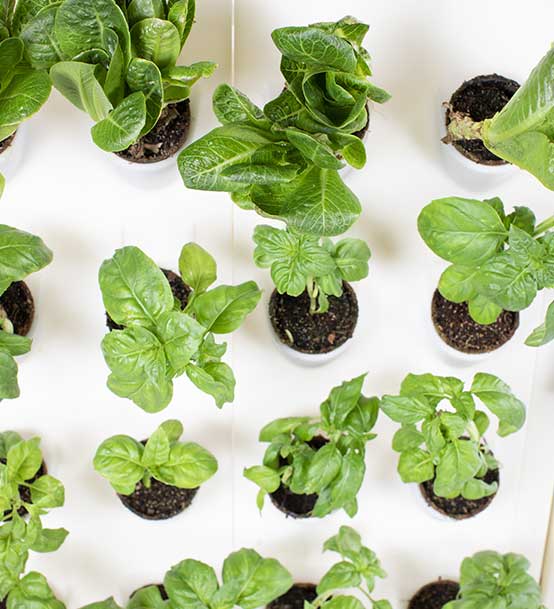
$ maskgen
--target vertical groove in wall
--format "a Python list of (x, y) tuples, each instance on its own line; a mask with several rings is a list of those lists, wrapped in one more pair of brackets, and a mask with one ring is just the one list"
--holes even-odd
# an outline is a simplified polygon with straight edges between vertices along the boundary
[(543, 595), (542, 599), (544, 606), (554, 606), (554, 520), (554, 493), (551, 504), (551, 513), (549, 526), (547, 531), (541, 577), (540, 581)]

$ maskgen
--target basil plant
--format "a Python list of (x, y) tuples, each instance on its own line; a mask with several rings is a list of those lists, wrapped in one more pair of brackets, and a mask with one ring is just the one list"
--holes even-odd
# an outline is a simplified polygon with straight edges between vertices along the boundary
[(145, 488), (151, 488), (152, 478), (167, 485), (183, 489), (197, 488), (215, 474), (218, 466), (215, 457), (207, 450), (193, 442), (178, 442), (183, 433), (183, 426), (179, 421), (170, 420), (161, 424), (144, 444), (126, 435), (116, 435), (104, 441), (99, 447), (94, 458), (94, 467), (98, 473), (108, 480), (115, 491), (123, 495), (131, 495), (135, 491), (137, 483), (142, 482)]
[(347, 163), (358, 169), (366, 164), (365, 144), (354, 133), (364, 127), (367, 122), (366, 106), (369, 99), (385, 101), (389, 96), (369, 82), (369, 56), (361, 45), (368, 26), (347, 18), (335, 24), (321, 24), (305, 28), (287, 28), (274, 32), (273, 38), (286, 56), (283, 62), (287, 86), (285, 92), (262, 109), (258, 107), (241, 92), (228, 85), (219, 86), (213, 96), (214, 113), (222, 125), (187, 147), (179, 156), (179, 169), (185, 185), (190, 189), (229, 192), (240, 208), (255, 210), (262, 216), (282, 219), (290, 229), (318, 237), (341, 235), (354, 223), (361, 211), (361, 203), (340, 177), (339, 171)]
[(550, 49), (533, 70), (527, 80), (502, 110), (491, 119), (475, 122), (467, 115), (451, 111), (446, 143), (464, 139), (480, 139), (487, 149), (499, 157), (529, 172), (550, 190), (554, 190), (554, 142), (553, 138), (554, 112), (554, 49)]
[[(422, 483), (433, 479), (434, 495), (447, 498), (462, 497), (469, 500), (475, 500), (495, 494), (498, 489), (497, 482), (489, 484), (482, 479), (488, 471), (498, 469), (499, 465), (483, 438), (490, 425), (490, 419), (485, 411), (477, 408), (476, 399), (499, 419), (498, 436), (505, 437), (520, 430), (524, 424), (526, 415), (525, 406), (512, 392), (509, 386), (496, 376), (484, 373), (476, 373), (470, 388), (466, 389), (462, 381), (453, 377), (442, 377), (429, 374), (415, 375), (410, 373), (402, 383), (399, 395), (384, 395), (380, 407), (387, 416), (401, 425), (393, 437), (392, 448), (399, 453), (398, 471), (403, 483)], [(444, 408), (450, 404), (450, 411)]]
[[(32, 62), (27, 51), (28, 47), (40, 43), (41, 37), (40, 26), (50, 3), (46, 0), (14, 0), (10, 2), (2, 2), (0, 6), (0, 143), (13, 136), (21, 124), (39, 111), (49, 97), (51, 89), (51, 83), (46, 71)], [(4, 187), (4, 177), (0, 175), (0, 195)]]
[(148, 412), (159, 412), (170, 404), (173, 393), (173, 379), (185, 373), (198, 388), (213, 397), (218, 407), (234, 399), (235, 378), (230, 367), (221, 360), (226, 351), (226, 343), (217, 344), (213, 335), (230, 333), (240, 327), (247, 315), (253, 311), (262, 295), (255, 282), (249, 281), (236, 286), (222, 285), (208, 290), (217, 277), (216, 263), (212, 256), (196, 244), (190, 243), (183, 247), (179, 260), (179, 268), (182, 278), (191, 290), (185, 309), (174, 297), (169, 282), (156, 263), (138, 248), (130, 246), (117, 250), (112, 258), (102, 264), (99, 274), (99, 281), (105, 307), (111, 319), (124, 328), (108, 333), (102, 341), (102, 351), (111, 373), (108, 379), (108, 388), (118, 396), (131, 399), (136, 405)]
[(477, 607), (508, 607), (512, 609), (546, 609), (541, 601), (541, 592), (539, 584), (528, 572), (530, 567), (529, 561), (523, 555), (512, 553), (502, 554), (492, 551), (482, 551), (464, 559), (461, 566), (460, 581), (460, 591), (457, 599), (446, 604), (444, 609), (473, 609)]
[(263, 464), (245, 469), (244, 475), (260, 488), (257, 501), (259, 509), (263, 508), (265, 496), (275, 492), (282, 486), (299, 495), (317, 494), (318, 498), (310, 515), (321, 518), (338, 509), (343, 509), (352, 518), (358, 511), (357, 498), (365, 473), (365, 445), (376, 436), (372, 431), (378, 417), (379, 401), (376, 397), (367, 398), (361, 393), (366, 374), (343, 383), (332, 390), (328, 398), (320, 405), (320, 417), (292, 417), (274, 420), (260, 431), (259, 441), (269, 443), (263, 459)]
[(162, 0), (155, 2), (100, 0), (65, 0), (59, 4), (52, 4), (42, 23), (40, 44), (30, 46), (29, 53), (35, 64), (49, 68), (53, 84), (71, 103), (88, 114), (95, 124), (92, 128), (92, 139), (103, 150), (111, 152), (123, 151), (153, 129), (166, 105), (188, 99), (192, 85), (201, 78), (212, 74), (216, 66), (210, 62), (201, 62), (186, 66), (178, 66), (177, 61), (190, 32), (195, 12), (195, 0)]
[(305, 603), (304, 609), (364, 609), (365, 605), (359, 598), (341, 593), (344, 589), (355, 589), (370, 602), (372, 609), (392, 609), (391, 603), (385, 599), (374, 599), (373, 594), (377, 578), (385, 578), (387, 574), (383, 569), (376, 553), (363, 545), (360, 535), (353, 529), (347, 526), (342, 526), (337, 534), (326, 541), (323, 549), (340, 554), (341, 561), (334, 564), (323, 576), (316, 588), (317, 596), (313, 601)]
[(310, 314), (327, 312), (329, 305), (328, 296), (340, 297), (343, 292), (343, 283), (361, 280), (368, 276), (369, 268), (368, 263), (371, 253), (366, 243), (359, 239), (347, 238), (335, 243), (330, 238), (320, 238), (310, 235), (303, 234), (292, 229), (278, 229), (264, 224), (255, 228), (253, 239), (255, 243), (254, 260), (258, 268), (271, 268), (271, 276), (277, 290), (281, 294), (285, 293), (296, 298), (306, 291), (310, 298)]
[(13, 283), (23, 280), (29, 275), (40, 270), (48, 265), (52, 260), (53, 256), (51, 251), (39, 237), (6, 225), (0, 225), (0, 248), (2, 252), (0, 259), (0, 399), (11, 399), (19, 397), (20, 390), (17, 378), (18, 368), (15, 358), (30, 351), (32, 340), (24, 336), (19, 336), (15, 331), (14, 324), (7, 311), (2, 304), (2, 297)]
[[(497, 198), (482, 201), (455, 197), (434, 200), (423, 209), (418, 218), (418, 229), (424, 241), (433, 252), (451, 264), (441, 276), (438, 287), (441, 294), (451, 302), (467, 302), (470, 316), (479, 324), (493, 324), (503, 310), (520, 311), (530, 307), (540, 290), (554, 287), (554, 226), (554, 216), (538, 224), (533, 213), (528, 207), (515, 207), (514, 211), (507, 215), (501, 200)], [(549, 307), (545, 323), (534, 331), (526, 341), (529, 346), (540, 346), (554, 339), (554, 303)]]
[(16, 432), (0, 432), (0, 598), (9, 607), (37, 607), (37, 609), (65, 609), (63, 603), (57, 600), (44, 576), (34, 571), (25, 573), (30, 552), (49, 553), (57, 550), (63, 543), (68, 533), (65, 529), (44, 529), (40, 518), (47, 513), (49, 509), (64, 506), (64, 488), (61, 482), (51, 476), (43, 473), (42, 466), (43, 460), (38, 437), (24, 441)]
[[(263, 607), (289, 590), (292, 585), (292, 576), (276, 559), (264, 558), (254, 550), (244, 548), (230, 554), (223, 563), (221, 583), (212, 567), (202, 562), (191, 559), (184, 560), (167, 572), (164, 578), (163, 586), (149, 586), (136, 591), (124, 609), (135, 609), (139, 607), (194, 607), (198, 609), (230, 609), (237, 606), (243, 609), (257, 609)], [(88, 605), (81, 609), (122, 609), (112, 597), (106, 600)]]

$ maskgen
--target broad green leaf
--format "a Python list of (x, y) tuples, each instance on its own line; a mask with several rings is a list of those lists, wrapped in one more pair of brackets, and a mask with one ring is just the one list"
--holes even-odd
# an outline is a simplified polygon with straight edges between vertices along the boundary
[(442, 258), (454, 264), (469, 266), (481, 264), (489, 259), (507, 239), (508, 233), (496, 211), (489, 205), (483, 201), (453, 197), (433, 201), (423, 209), (418, 218), (418, 229), (424, 241), (433, 252)]
[(49, 72), (52, 82), (58, 91), (79, 109), (89, 114), (93, 121), (102, 121), (107, 117), (112, 109), (112, 105), (105, 93), (96, 76), (96, 66), (74, 61), (63, 61), (54, 65)]
[(364, 606), (362, 602), (357, 598), (352, 596), (346, 595), (339, 595), (329, 600), (326, 604), (326, 609), (362, 609)]
[(544, 345), (554, 340), (554, 302), (548, 306), (544, 323), (537, 327), (529, 336), (524, 343), (529, 346), (536, 347)]
[(424, 441), (423, 434), (417, 429), (415, 425), (404, 425), (396, 431), (392, 441), (392, 448), (397, 452), (404, 452), (419, 448)]
[(498, 491), (498, 484), (495, 482), (491, 484), (488, 484), (482, 480), (476, 479), (470, 479), (464, 486), (462, 492), (463, 497), (468, 500), (476, 500), (493, 495)]
[(163, 273), (155, 263), (138, 248), (133, 246), (127, 246), (116, 251), (112, 258), (105, 261), (102, 265), (99, 272), (99, 282), (105, 307), (110, 316), (116, 323), (126, 326), (134, 326), (139, 325), (147, 328), (154, 329), (162, 315), (173, 310), (174, 299), (170, 286)]
[(217, 406), (220, 408), (226, 403), (234, 401), (234, 391), (236, 382), (231, 368), (226, 364), (222, 362), (206, 363), (203, 367), (191, 364), (187, 365), (186, 372), (188, 377), (200, 390), (214, 397)]
[(423, 397), (435, 406), (443, 399), (450, 399), (461, 394), (463, 390), (464, 386), (463, 382), (454, 377), (448, 377), (438, 376), (429, 373), (420, 375), (412, 374), (408, 374), (402, 382), (400, 394), (403, 396), (414, 397)]
[(244, 470), (244, 476), (268, 493), (274, 493), (279, 487), (281, 482), (279, 473), (269, 467), (263, 466), (254, 466)]
[(435, 473), (435, 468), (432, 455), (427, 451), (418, 448), (414, 448), (401, 453), (398, 464), (398, 472), (403, 482), (408, 483), (420, 483), (432, 479)]
[(458, 496), (461, 492), (466, 482), (474, 477), (480, 468), (481, 463), (478, 448), (474, 442), (467, 440), (459, 439), (447, 444), (436, 467), (436, 475), (434, 485), (434, 491), (438, 496), (450, 498)]
[(264, 119), (264, 115), (261, 109), (251, 102), (248, 97), (237, 89), (227, 84), (223, 84), (218, 86), (213, 95), (213, 109), (216, 116), (222, 124), (241, 122), (248, 122), (256, 126), (260, 124)]
[(134, 58), (129, 65), (126, 77), (127, 83), (131, 91), (136, 92), (143, 92), (146, 110), (146, 119), (139, 135), (143, 136), (151, 131), (159, 120), (163, 108), (164, 96), (161, 72), (157, 65), (151, 61), (139, 58)]
[(31, 544), (30, 549), (35, 552), (44, 553), (48, 553), (56, 551), (64, 542), (68, 534), (68, 531), (62, 528), (57, 529), (41, 529), (40, 533), (37, 539)]
[(131, 94), (127, 97), (102, 120), (92, 127), (91, 131), (93, 142), (103, 150), (113, 152), (124, 150), (136, 142), (143, 132), (147, 119), (146, 99), (143, 92), (139, 91)]
[(172, 606), (185, 607), (192, 609), (205, 609), (211, 606), (210, 602), (218, 588), (218, 582), (214, 571), (210, 566), (195, 560), (189, 559), (181, 562), (173, 567), (166, 575), (164, 579), (164, 587), (169, 597)]
[(170, 448), (168, 460), (152, 470), (153, 475), (163, 483), (180, 488), (196, 488), (205, 482), (217, 472), (218, 466), (217, 461), (211, 453), (196, 443), (188, 442), (190, 443), (175, 444)]
[(53, 258), (53, 254), (40, 238), (29, 233), (4, 225), (0, 225), (0, 277), (7, 278), (10, 282), (22, 280), (29, 275), (40, 270), (49, 264)]
[(40, 442), (40, 438), (33, 438), (29, 440), (20, 442), (14, 445), (8, 450), (7, 457), (7, 474), (9, 479), (20, 482), (27, 481), (33, 478), (40, 468), (43, 460), (39, 446)]
[(443, 273), (440, 278), (438, 286), (439, 291), (444, 298), (451, 302), (460, 303), (469, 301), (475, 294), (475, 286), (474, 281), (480, 269), (474, 267), (458, 265), (450, 265)]
[(103, 91), (113, 107), (118, 106), (125, 97), (126, 77), (127, 66), (123, 52), (118, 44), (110, 60), (103, 86)]
[(23, 577), (19, 582), (16, 588), (11, 591), (8, 598), (7, 609), (65, 609), (65, 605), (56, 599), (45, 577), (37, 572), (30, 572)]
[(502, 312), (502, 308), (483, 295), (479, 294), (471, 299), (468, 304), (468, 310), (471, 318), (481, 325), (485, 325), (495, 323)]
[(413, 425), (431, 416), (435, 413), (435, 408), (424, 398), (384, 395), (381, 401), (381, 408), (385, 413), (389, 417), (394, 421), (404, 424)]
[(178, 29), (169, 21), (156, 18), (148, 18), (140, 21), (133, 26), (131, 30), (131, 38), (134, 54), (139, 57), (151, 61), (162, 70), (175, 64), (181, 50), (181, 38)]
[(55, 20), (58, 9), (58, 5), (52, 5), (43, 8), (28, 22), (22, 30), (20, 35), (21, 39), (25, 44), (25, 52), (30, 64), (34, 69), (41, 70), (48, 70), (56, 63), (62, 60), (62, 53), (57, 44), (54, 32)]
[(0, 350), (5, 352), (12, 356), (17, 356), (25, 354), (30, 351), (32, 341), (28, 338), (14, 334), (9, 334), (6, 332), (0, 330)]
[(512, 392), (509, 386), (496, 376), (484, 373), (477, 373), (474, 378), (471, 390), (499, 419), (499, 423), (498, 434), (504, 437), (521, 429), (525, 422), (526, 414), (525, 406)]
[(23, 441), (23, 439), (18, 432), (11, 431), (0, 432), (0, 459), (6, 460), (9, 449), (19, 443)]
[[(172, 66), (164, 70), (164, 76), (166, 76), (174, 82), (178, 82), (182, 85), (190, 87), (194, 84), (201, 78), (209, 78), (215, 71), (218, 65), (213, 62), (207, 61), (201, 61), (185, 66)], [(179, 0), (180, 2), (184, 2), (186, 0)], [(178, 1), (174, 6), (179, 3)]]
[(148, 439), (142, 453), (141, 464), (146, 468), (151, 469), (162, 465), (168, 460), (170, 453), (170, 440), (163, 426), (159, 426), (151, 435)]
[[(426, 447), (432, 455), (438, 455), (447, 442), (442, 431), (441, 426), (442, 419), (435, 417), (435, 418), (423, 420), (422, 431), (424, 438)], [(455, 435), (456, 439), (459, 434)]]
[[(365, 472), (365, 465), (363, 456), (349, 449), (342, 459), (341, 468), (338, 475), (324, 493), (320, 494), (312, 513), (314, 517), (323, 517), (335, 509), (345, 508), (354, 501), (361, 486)], [(352, 518), (358, 510), (354, 509), (353, 513), (348, 513)]]
[(285, 434), (289, 434), (295, 431), (295, 429), (302, 425), (309, 423), (312, 420), (308, 417), (290, 417), (278, 419), (264, 426), (261, 431), (259, 437), (259, 442), (271, 442), (278, 436)]
[(20, 391), (17, 378), (18, 368), (17, 364), (12, 355), (4, 351), (0, 350), (0, 399), (14, 399), (20, 396)]
[(306, 493), (317, 493), (329, 485), (337, 476), (341, 470), (342, 462), (342, 457), (341, 453), (335, 444), (329, 443), (318, 450), (309, 464), (307, 472), (307, 478)]
[(232, 332), (241, 326), (245, 319), (255, 308), (261, 297), (261, 292), (255, 282), (251, 281), (235, 286), (229, 286), (223, 285), (201, 294), (193, 301), (191, 309), (199, 323), (203, 325), (207, 330), (217, 334), (224, 334)]
[(168, 361), (172, 369), (176, 375), (181, 375), (185, 370), (191, 359), (197, 352), (206, 334), (206, 329), (192, 317), (179, 311), (171, 311), (164, 314), (159, 318), (156, 331), (163, 344), (164, 351)]
[(343, 424), (350, 413), (356, 406), (362, 395), (362, 390), (366, 375), (364, 374), (344, 382), (340, 386), (334, 387), (330, 392), (329, 396), (321, 406), (321, 411), (323, 416), (323, 420), (327, 422), (330, 427), (340, 429)]
[(291, 182), (297, 175), (298, 167), (293, 165), (279, 166), (252, 162), (232, 166), (223, 170), (221, 174), (223, 178), (227, 179), (236, 184), (243, 184), (248, 187), (255, 184), (262, 185), (266, 185), (285, 184)]
[(168, 14), (168, 19), (177, 29), (180, 35), (181, 43), (181, 47), (184, 45), (188, 37), (194, 22), (196, 5), (195, 7), (195, 0), (178, 0), (172, 2)]
[(153, 585), (140, 589), (135, 593), (134, 593), (126, 607), (126, 609), (167, 609), (168, 605), (168, 601), (163, 599), (160, 590), (158, 586)]
[(343, 280), (349, 282), (359, 281), (367, 277), (369, 270), (368, 262), (371, 256), (370, 249), (364, 241), (357, 239), (348, 238), (338, 242), (336, 246), (334, 258)]
[(195, 293), (205, 292), (209, 286), (213, 284), (217, 278), (217, 266), (215, 260), (205, 249), (194, 243), (188, 243), (182, 249), (179, 260), (179, 270), (184, 282), (193, 289)]
[(289, 128), (285, 130), (286, 137), (300, 152), (306, 159), (310, 161), (316, 166), (322, 169), (338, 170), (344, 167), (344, 163), (339, 160), (330, 146), (325, 143), (314, 136), (296, 129)]
[(163, 0), (132, 0), (127, 3), (127, 19), (131, 27), (137, 22), (144, 19), (153, 18), (164, 18), (165, 13), (165, 9)]
[(98, 473), (107, 479), (118, 492), (128, 495), (134, 492), (136, 484), (141, 480), (145, 472), (145, 467), (142, 462), (142, 458), (144, 450), (142, 444), (128, 436), (118, 435), (105, 440), (98, 448), (93, 461), (94, 467)]
[(342, 561), (333, 565), (330, 570), (326, 573), (320, 581), (317, 587), (317, 591), (318, 595), (323, 595), (336, 590), (352, 588), (358, 587), (361, 582), (361, 576), (353, 563)]
[(63, 506), (65, 501), (65, 491), (62, 483), (55, 478), (49, 475), (44, 475), (39, 478), (30, 484), (31, 496), (33, 505), (40, 508), (54, 508)]

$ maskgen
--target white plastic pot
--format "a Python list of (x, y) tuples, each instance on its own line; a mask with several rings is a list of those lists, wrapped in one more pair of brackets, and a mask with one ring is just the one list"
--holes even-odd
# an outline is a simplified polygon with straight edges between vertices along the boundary
[(11, 180), (16, 173), (23, 158), (24, 150), (26, 144), (27, 134), (27, 129), (25, 124), (21, 124), (17, 130), (14, 138), (10, 146), (5, 151), (0, 154), (0, 171), (7, 180)]
[(410, 491), (414, 500), (422, 511), (423, 509), (427, 515), (435, 520), (445, 523), (452, 523), (463, 522), (453, 518), (451, 518), (443, 514), (428, 504), (423, 495), (418, 484), (414, 483), (409, 483)]
[(155, 163), (134, 163), (126, 160), (113, 153), (106, 153), (105, 156), (114, 169), (123, 179), (140, 188), (150, 188), (155, 189), (168, 183), (168, 181), (179, 177), (177, 162), (177, 158), (180, 150), (176, 154), (169, 158)]

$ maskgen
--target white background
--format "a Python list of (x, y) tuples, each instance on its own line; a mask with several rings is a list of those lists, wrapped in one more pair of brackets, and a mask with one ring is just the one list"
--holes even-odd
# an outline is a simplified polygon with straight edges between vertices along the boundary
[[(533, 350), (522, 345), (527, 334), (542, 318), (548, 299), (540, 297), (522, 316), (521, 328), (508, 347), (483, 362), (466, 364), (440, 354), (428, 320), (430, 297), (444, 264), (425, 248), (416, 231), (417, 212), (431, 199), (449, 195), (503, 197), (507, 206), (529, 204), (541, 219), (554, 212), (554, 195), (521, 171), (496, 188), (474, 191), (444, 169), (439, 139), (440, 105), (464, 79), (494, 71), (522, 81), (551, 44), (554, 7), (549, 1), (383, 0), (303, 1), (199, 0), (198, 18), (183, 59), (185, 63), (212, 58), (221, 65), (214, 78), (195, 87), (193, 97), (194, 139), (216, 125), (211, 110), (211, 92), (219, 82), (232, 82), (261, 104), (282, 88), (278, 54), (269, 37), (275, 27), (335, 19), (349, 13), (372, 25), (366, 43), (374, 59), (374, 81), (394, 94), (392, 100), (372, 113), (367, 167), (347, 180), (363, 202), (364, 212), (351, 234), (366, 239), (374, 252), (369, 279), (356, 285), (361, 313), (355, 338), (345, 356), (322, 368), (305, 369), (278, 353), (267, 326), (266, 305), (271, 288), (269, 274), (253, 266), (251, 233), (259, 218), (234, 208), (226, 194), (186, 192), (175, 169), (149, 180), (95, 148), (90, 140), (88, 119), (55, 93), (40, 115), (28, 123), (24, 160), (2, 198), (2, 222), (39, 234), (55, 252), (54, 264), (30, 279), (38, 310), (32, 354), (20, 359), (21, 399), (2, 402), (2, 428), (41, 436), (49, 470), (66, 484), (67, 502), (47, 518), (47, 526), (66, 526), (71, 535), (57, 554), (32, 558), (29, 566), (43, 571), (70, 609), (112, 595), (122, 604), (136, 587), (160, 581), (168, 567), (187, 557), (203, 560), (218, 568), (231, 550), (247, 545), (281, 560), (299, 581), (317, 581), (334, 559), (321, 554), (321, 544), (343, 524), (353, 524), (378, 554), (390, 576), (375, 592), (399, 607), (422, 585), (440, 575), (455, 577), (462, 557), (481, 549), (524, 552), (531, 560), (534, 576), (540, 576), (552, 490), (553, 454), (549, 432), (554, 426), (553, 348)], [(407, 372), (451, 374), (468, 381), (479, 370), (495, 373), (508, 382), (529, 407), (528, 425), (521, 433), (499, 442), (491, 432), (488, 438), (503, 465), (500, 493), (486, 513), (466, 523), (444, 523), (430, 517), (395, 473), (397, 458), (389, 446), (395, 427), (383, 417), (377, 424), (378, 438), (368, 446), (366, 479), (359, 496), (360, 513), (351, 521), (341, 512), (321, 521), (289, 521), (269, 503), (260, 517), (255, 505), (256, 488), (242, 477), (243, 467), (259, 463), (265, 447), (256, 442), (261, 425), (280, 416), (313, 414), (334, 385), (368, 370), (366, 394), (395, 393)], [(182, 244), (196, 240), (218, 258), (220, 281), (237, 283), (254, 277), (265, 290), (264, 301), (233, 338), (228, 356), (238, 380), (235, 404), (220, 411), (184, 377), (176, 382), (173, 404), (161, 414), (149, 415), (106, 389), (107, 370), (98, 347), (105, 332), (103, 308), (97, 282), (98, 265), (123, 244), (136, 244), (163, 266), (175, 269)], [(99, 442), (118, 432), (144, 438), (166, 418), (180, 418), (187, 437), (211, 449), (219, 460), (219, 473), (200, 490), (191, 508), (178, 518), (162, 523), (145, 522), (123, 509), (107, 482), (93, 472), (91, 461)]]

